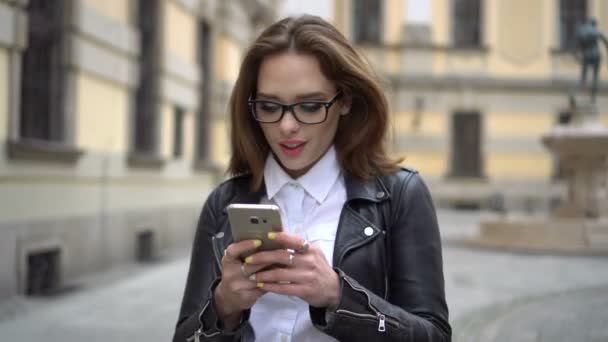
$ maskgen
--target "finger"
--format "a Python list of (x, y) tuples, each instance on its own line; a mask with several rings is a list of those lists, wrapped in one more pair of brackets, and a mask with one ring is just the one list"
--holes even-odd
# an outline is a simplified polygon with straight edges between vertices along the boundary
[(263, 289), (267, 292), (269, 292), (286, 295), (299, 297), (300, 298), (306, 298), (309, 291), (306, 285), (289, 283), (290, 284), (282, 283), (270, 283), (258, 282), (257, 285), (259, 289)]
[(284, 268), (276, 268), (271, 270), (260, 272), (251, 276), (250, 275), (250, 280), (254, 280), (255, 282), (268, 283), (273, 283), (288, 282), (294, 284), (308, 284), (313, 282), (313, 278), (311, 272), (296, 269)]
[(272, 264), (250, 265), (246, 263), (241, 263), (240, 266), (240, 272), (245, 278), (249, 278), (249, 276), (263, 270), (266, 270), (274, 268), (278, 266), (278, 265), (274, 263)]
[(247, 252), (255, 250), (262, 245), (262, 240), (242, 240), (244, 241), (235, 242), (231, 244), (226, 248), (224, 253), (225, 257), (228, 261), (236, 263), (236, 262), (240, 263), (240, 255)]
[(297, 250), (304, 244), (306, 240), (297, 235), (284, 232), (271, 232), (267, 235), (269, 239), (275, 241), (283, 246), (288, 249)]
[(231, 296), (235, 297), (240, 297), (248, 294), (248, 292), (254, 290), (258, 289), (255, 282), (253, 282), (246, 278), (238, 276), (240, 277), (229, 280), (223, 285), (228, 289), (228, 293), (231, 293)]
[(249, 275), (258, 273), (259, 272), (263, 270), (266, 270), (271, 269), (277, 267), (276, 263), (270, 263), (272, 264), (267, 264), (251, 265), (247, 264), (246, 266), (246, 270), (249, 274)]
[(262, 251), (249, 256), (245, 259), (245, 263), (251, 265), (271, 264), (275, 264), (290, 265), (290, 252), (284, 249), (276, 249), (278, 250), (266, 251)]

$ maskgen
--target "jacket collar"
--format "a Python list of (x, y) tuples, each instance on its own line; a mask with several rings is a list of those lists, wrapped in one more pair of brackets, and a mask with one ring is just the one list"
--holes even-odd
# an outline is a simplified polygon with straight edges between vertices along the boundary
[[(347, 173), (345, 176), (345, 184), (347, 196), (347, 202), (358, 199), (366, 200), (377, 203), (386, 200), (390, 198), (390, 194), (386, 186), (380, 177), (373, 177), (371, 181), (365, 182), (354, 176)], [(251, 175), (244, 177), (243, 182), (238, 182), (236, 193), (231, 203), (240, 203), (255, 204), (260, 202), (260, 201), (266, 193), (266, 187), (263, 181), (259, 191), (254, 192), (250, 191), (249, 185), (251, 181)]]
[(376, 202), (380, 202), (390, 198), (390, 193), (380, 177), (374, 176), (371, 181), (366, 182), (348, 173), (345, 176), (345, 183), (347, 195), (347, 202), (356, 199), (361, 199)]
[[(381, 229), (370, 223), (370, 220), (363, 217), (356, 210), (346, 210), (339, 223), (333, 253), (333, 262), (334, 266), (339, 266), (347, 251), (354, 246), (358, 246), (363, 244), (367, 241), (374, 239), (380, 233)], [(386, 186), (381, 177), (374, 176), (372, 180), (365, 182), (347, 173), (345, 176), (345, 182), (347, 197), (346, 204), (348, 205), (351, 201), (358, 200), (369, 201), (373, 203), (378, 203), (390, 199), (390, 194)], [(231, 203), (247, 203), (252, 204), (259, 203), (262, 198), (266, 193), (266, 188), (264, 182), (258, 192), (250, 192), (251, 175), (235, 178), (235, 194), (232, 198)], [(369, 228), (374, 229), (371, 236), (365, 230)], [(223, 213), (227, 214), (225, 207)], [(227, 241), (232, 242), (231, 238)]]

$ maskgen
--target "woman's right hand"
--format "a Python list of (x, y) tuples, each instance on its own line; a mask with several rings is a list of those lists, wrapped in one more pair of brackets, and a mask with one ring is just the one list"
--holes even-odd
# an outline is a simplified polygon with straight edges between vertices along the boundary
[(214, 297), (219, 316), (224, 325), (224, 329), (229, 331), (237, 328), (243, 311), (252, 307), (259, 297), (267, 292), (256, 286), (256, 282), (249, 279), (248, 276), (269, 265), (247, 265), (242, 262), (239, 256), (247, 252), (254, 251), (261, 245), (261, 240), (246, 240), (233, 243), (228, 246), (225, 251), (222, 260), (222, 278), (215, 290)]

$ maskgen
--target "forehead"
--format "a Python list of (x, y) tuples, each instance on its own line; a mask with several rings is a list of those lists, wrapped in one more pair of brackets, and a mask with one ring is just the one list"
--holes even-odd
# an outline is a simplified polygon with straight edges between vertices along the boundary
[(286, 52), (278, 54), (271, 55), (264, 58), (260, 66), (257, 83), (257, 90), (266, 94), (272, 94), (287, 99), (303, 93), (309, 93), (315, 91), (325, 92), (329, 94), (334, 91), (334, 85), (325, 76), (321, 70), (319, 62), (313, 55), (290, 52)]

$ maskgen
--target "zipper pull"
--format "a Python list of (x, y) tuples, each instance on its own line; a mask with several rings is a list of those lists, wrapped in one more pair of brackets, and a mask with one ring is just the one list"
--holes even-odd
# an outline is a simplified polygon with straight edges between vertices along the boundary
[(378, 313), (379, 324), (378, 329), (379, 332), (384, 332), (386, 331), (385, 320), (385, 315)]
[(187, 342), (200, 342), (200, 335), (202, 335), (202, 333), (201, 329), (198, 329), (192, 336), (187, 339)]

